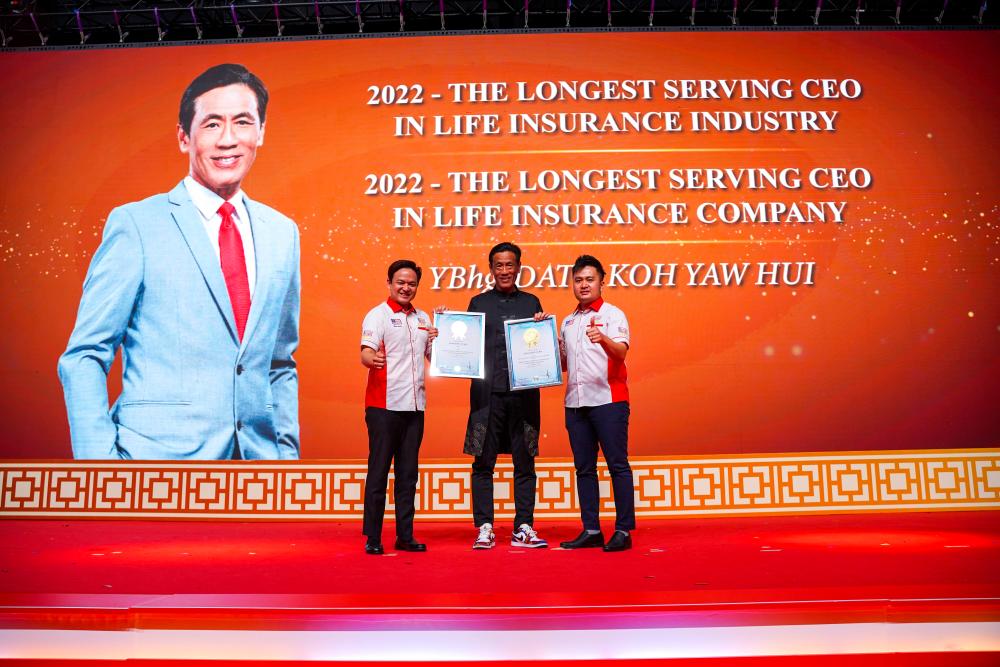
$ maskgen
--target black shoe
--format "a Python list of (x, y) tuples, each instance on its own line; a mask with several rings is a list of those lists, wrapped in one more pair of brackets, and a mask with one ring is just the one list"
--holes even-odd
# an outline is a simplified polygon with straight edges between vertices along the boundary
[(384, 554), (384, 547), (380, 541), (374, 541), (370, 539), (366, 543), (364, 549), (366, 554), (371, 555), (380, 555)]
[(401, 538), (397, 538), (395, 542), (395, 549), (399, 551), (416, 552), (426, 552), (427, 548), (425, 544), (417, 542), (411, 538), (408, 540), (402, 540)]
[(577, 537), (570, 541), (565, 541), (560, 544), (561, 548), (566, 549), (595, 548), (599, 548), (604, 547), (604, 541), (602, 533), (591, 534), (584, 530)]
[(609, 541), (603, 546), (603, 551), (608, 552), (614, 552), (627, 550), (632, 548), (632, 543), (631, 536), (621, 531), (615, 531), (615, 532)]

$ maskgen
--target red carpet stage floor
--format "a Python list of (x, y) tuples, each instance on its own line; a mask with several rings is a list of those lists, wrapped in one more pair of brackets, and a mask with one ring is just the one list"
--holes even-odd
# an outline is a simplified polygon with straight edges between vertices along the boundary
[[(192, 660), (433, 662), (551, 660), (607, 660), (678, 659), (680, 664), (740, 657), (736, 664), (757, 665), (763, 658), (809, 656), (807, 664), (827, 665), (819, 658), (849, 654), (856, 665), (870, 664), (1000, 664), (1000, 512), (927, 513), (645, 521), (634, 534), (635, 549), (623, 553), (510, 548), (510, 526), (500, 525), (496, 550), (472, 552), (472, 524), (417, 522), (417, 537), (430, 547), (426, 554), (395, 553), (391, 548), (392, 524), (386, 524), (386, 556), (365, 556), (359, 523), (267, 523), (95, 521), (0, 521), (0, 658), (102, 661), (136, 658), (140, 664), (167, 664), (155, 659)], [(554, 546), (579, 532), (576, 522), (543, 523), (536, 528)]]

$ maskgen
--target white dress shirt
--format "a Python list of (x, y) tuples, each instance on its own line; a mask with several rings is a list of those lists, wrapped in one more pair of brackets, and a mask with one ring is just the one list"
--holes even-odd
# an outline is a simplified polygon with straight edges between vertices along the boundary
[[(202, 222), (221, 267), (221, 256), (219, 244), (219, 232), (221, 225), (221, 216), (218, 211), (225, 200), (217, 194), (195, 181), (191, 176), (186, 176), (183, 182), (195, 206), (201, 215)], [(249, 290), (252, 298), (254, 293), (256, 280), (256, 270), (253, 237), (248, 213), (245, 205), (243, 191), (239, 190), (229, 201), (235, 208), (234, 221), (241, 237), (246, 265)]]

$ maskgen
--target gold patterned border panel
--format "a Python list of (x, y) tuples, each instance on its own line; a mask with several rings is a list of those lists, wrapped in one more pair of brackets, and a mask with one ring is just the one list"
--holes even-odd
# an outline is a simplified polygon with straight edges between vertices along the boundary
[[(1000, 509), (1000, 449), (782, 454), (677, 458), (639, 457), (631, 460), (638, 517), (770, 515), (820, 513)], [(362, 517), (366, 471), (365, 461), (259, 462), (131, 462), (10, 461), (0, 461), (0, 517), (127, 518), (277, 520), (358, 520)], [(422, 463), (416, 497), (419, 520), (471, 519), (470, 463), (468, 459), (427, 460)], [(578, 501), (572, 462), (567, 459), (537, 459), (536, 519), (578, 517)], [(497, 464), (494, 493), (498, 518), (513, 517), (513, 468), (508, 460)], [(607, 468), (602, 465), (599, 470), (603, 514), (614, 515)], [(392, 481), (390, 477), (387, 513), (392, 514)]]

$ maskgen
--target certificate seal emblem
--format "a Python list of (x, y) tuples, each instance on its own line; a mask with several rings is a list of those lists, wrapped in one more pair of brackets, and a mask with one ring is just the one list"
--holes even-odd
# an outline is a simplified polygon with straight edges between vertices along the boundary
[(450, 331), (452, 339), (460, 341), (465, 340), (468, 329), (468, 325), (461, 321), (454, 321), (450, 326)]
[(534, 328), (529, 328), (523, 333), (522, 338), (527, 348), (531, 349), (538, 346), (540, 339), (540, 335), (538, 330)]

